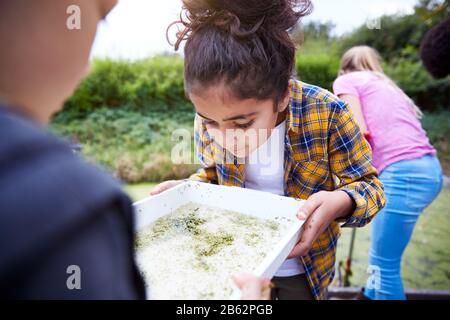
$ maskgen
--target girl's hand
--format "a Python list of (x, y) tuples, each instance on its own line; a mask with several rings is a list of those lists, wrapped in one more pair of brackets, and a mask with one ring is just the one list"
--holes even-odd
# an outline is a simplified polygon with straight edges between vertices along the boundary
[(242, 295), (241, 300), (270, 300), (270, 287), (271, 289), (270, 281), (266, 279), (261, 279), (254, 276), (250, 274), (240, 274), (233, 277), (233, 279), (236, 284), (241, 291)]
[(184, 180), (170, 180), (161, 183), (155, 186), (149, 193), (150, 196), (156, 195), (160, 193), (176, 186), (184, 182)]
[(354, 200), (344, 191), (337, 190), (331, 192), (325, 191), (321, 191), (310, 196), (306, 203), (298, 211), (297, 218), (301, 220), (306, 220), (303, 226), (303, 232), (300, 240), (290, 253), (288, 258), (292, 258), (306, 255), (312, 246), (313, 242), (317, 239), (319, 235), (323, 233), (330, 224), (337, 219), (345, 217), (352, 213), (355, 208)]

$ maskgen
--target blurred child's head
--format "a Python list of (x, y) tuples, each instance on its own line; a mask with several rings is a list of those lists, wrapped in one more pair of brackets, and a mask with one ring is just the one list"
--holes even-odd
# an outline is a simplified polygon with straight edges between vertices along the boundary
[(446, 77), (450, 74), (450, 18), (448, 18), (428, 31), (421, 43), (421, 57), (424, 65), (433, 77), (438, 79)]
[[(187, 40), (185, 46), (185, 91), (195, 106), (197, 113), (204, 118), (209, 132), (224, 133), (233, 129), (250, 130), (272, 130), (275, 126), (280, 114), (284, 112), (289, 102), (289, 82), (293, 75), (296, 46), (287, 31), (296, 26), (300, 18), (310, 12), (311, 1), (301, 0), (183, 0), (186, 17), (181, 20), (185, 30), (178, 35), (177, 47), (181, 40)], [(243, 156), (243, 146), (238, 148), (232, 135), (221, 144), (236, 155)], [(220, 139), (213, 137), (219, 143)]]
[(346, 51), (343, 56), (341, 60), (341, 67), (339, 73), (341, 75), (352, 72), (362, 71), (383, 72), (381, 64), (381, 57), (375, 49), (368, 46), (355, 46)]
[[(87, 71), (90, 51), (95, 34), (97, 23), (116, 5), (116, 0), (15, 0), (13, 1), (0, 1), (0, 100), (13, 106), (34, 119), (43, 123), (47, 122), (53, 113), (60, 109), (65, 99), (71, 94)], [(67, 26), (67, 22), (73, 12), (67, 8), (74, 5), (79, 7), (80, 29), (71, 29)]]

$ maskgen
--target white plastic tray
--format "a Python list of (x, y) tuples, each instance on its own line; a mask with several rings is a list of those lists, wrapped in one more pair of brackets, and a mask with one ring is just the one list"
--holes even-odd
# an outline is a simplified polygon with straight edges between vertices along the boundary
[[(216, 185), (205, 183), (190, 181), (181, 184), (160, 194), (139, 201), (134, 204), (136, 217), (136, 230), (138, 231), (155, 221), (157, 219), (171, 212), (181, 206), (187, 203), (192, 202), (238, 212), (262, 218), (268, 218), (284, 216), (285, 217), (294, 218), (295, 222), (282, 239), (255, 270), (248, 270), (247, 272), (259, 277), (271, 279), (284, 261), (299, 239), (303, 222), (299, 220), (295, 218), (296, 214), (299, 208), (303, 205), (304, 201), (249, 189)], [(236, 289), (231, 299), (240, 299), (240, 292)]]

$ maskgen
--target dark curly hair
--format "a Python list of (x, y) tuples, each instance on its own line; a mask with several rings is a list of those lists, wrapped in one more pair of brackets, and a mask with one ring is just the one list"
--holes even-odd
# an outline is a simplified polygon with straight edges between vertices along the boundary
[(288, 88), (289, 79), (293, 76), (295, 61), (295, 55), (296, 45), (287, 32), (297, 26), (300, 18), (310, 13), (313, 7), (309, 0), (183, 0), (183, 10), (179, 21), (173, 23), (169, 28), (174, 24), (178, 23), (183, 27), (177, 34), (177, 40), (175, 46), (176, 51), (181, 42), (186, 40), (184, 51), (185, 57), (185, 88), (187, 94), (200, 92), (209, 86), (222, 83), (233, 97), (241, 99), (254, 98), (260, 100), (273, 99), (276, 104), (285, 96)]
[(423, 63), (432, 76), (436, 78), (443, 78), (450, 74), (450, 18), (448, 19), (429, 30), (422, 41), (421, 46), (421, 56)]

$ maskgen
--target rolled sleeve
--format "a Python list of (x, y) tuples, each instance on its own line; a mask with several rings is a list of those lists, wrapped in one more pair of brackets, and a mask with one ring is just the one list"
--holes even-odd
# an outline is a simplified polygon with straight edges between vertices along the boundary
[(337, 189), (344, 191), (355, 201), (355, 211), (347, 218), (342, 227), (361, 227), (369, 223), (379, 210), (384, 206), (385, 202), (383, 186), (374, 167), (371, 162), (372, 159), (370, 147), (367, 142), (363, 137), (358, 126), (354, 120), (351, 111), (344, 102), (337, 103), (333, 128), (331, 131), (329, 144), (330, 158), (330, 166), (333, 173), (338, 179), (338, 184)]

